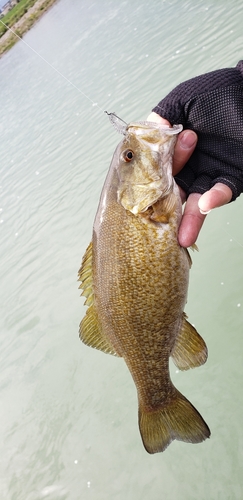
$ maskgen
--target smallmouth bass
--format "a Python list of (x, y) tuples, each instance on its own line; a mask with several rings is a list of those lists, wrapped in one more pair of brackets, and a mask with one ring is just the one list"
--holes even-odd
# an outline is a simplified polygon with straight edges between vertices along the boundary
[(184, 310), (186, 301), (191, 260), (188, 251), (179, 245), (177, 235), (182, 213), (182, 206), (178, 188), (172, 176), (172, 159), (177, 134), (182, 129), (175, 125), (173, 129), (148, 122), (138, 122), (127, 125), (124, 138), (116, 148), (102, 192), (93, 228), (93, 238), (85, 253), (79, 273), (79, 278), (88, 309), (80, 325), (80, 338), (87, 345), (124, 358), (137, 388), (139, 411), (139, 427), (145, 449), (150, 453), (162, 452), (175, 439), (191, 443), (199, 443), (210, 436), (210, 430), (200, 414), (172, 383), (169, 372), (169, 361), (170, 355), (178, 368), (183, 370), (202, 365), (207, 360), (207, 346), (195, 329), (187, 320)]

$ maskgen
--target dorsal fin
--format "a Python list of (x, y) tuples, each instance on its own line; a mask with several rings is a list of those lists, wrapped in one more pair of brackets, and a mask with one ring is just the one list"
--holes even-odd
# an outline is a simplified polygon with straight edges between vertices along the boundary
[(81, 295), (86, 297), (85, 305), (89, 305), (94, 302), (93, 301), (93, 287), (92, 264), (92, 243), (91, 241), (89, 245), (87, 248), (83, 257), (82, 262), (80, 269), (78, 273), (78, 281), (81, 281), (79, 288), (83, 290), (82, 294)]
[(96, 309), (94, 303), (93, 281), (92, 268), (92, 241), (86, 251), (83, 258), (81, 267), (78, 273), (78, 280), (82, 282), (79, 287), (83, 290), (82, 295), (86, 297), (85, 305), (89, 306), (85, 316), (80, 324), (79, 333), (80, 339), (87, 345), (113, 355), (120, 356), (114, 349), (105, 335), (103, 334)]
[(80, 324), (79, 332), (79, 336), (83, 343), (89, 346), (102, 351), (106, 353), (118, 356), (120, 355), (115, 351), (113, 347), (107, 339), (103, 334), (94, 305), (92, 304), (88, 309), (85, 316)]

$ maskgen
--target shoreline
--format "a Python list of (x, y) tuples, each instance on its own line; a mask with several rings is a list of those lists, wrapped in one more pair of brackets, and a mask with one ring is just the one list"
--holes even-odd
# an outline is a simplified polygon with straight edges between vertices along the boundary
[(17, 36), (8, 29), (0, 38), (0, 59), (4, 53), (10, 50), (12, 46), (14, 46), (24, 34), (32, 28), (32, 27), (40, 18), (57, 0), (37, 0), (33, 6), (29, 9), (27, 13), (18, 20), (11, 28), (17, 35)]

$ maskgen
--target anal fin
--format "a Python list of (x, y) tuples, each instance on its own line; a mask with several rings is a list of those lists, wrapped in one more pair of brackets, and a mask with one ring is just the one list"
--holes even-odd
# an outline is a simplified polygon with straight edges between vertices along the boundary
[(181, 370), (185, 370), (196, 367), (200, 366), (206, 362), (208, 354), (207, 347), (204, 341), (195, 328), (187, 321), (185, 312), (182, 317), (181, 329), (176, 338), (171, 354), (171, 356), (176, 366)]

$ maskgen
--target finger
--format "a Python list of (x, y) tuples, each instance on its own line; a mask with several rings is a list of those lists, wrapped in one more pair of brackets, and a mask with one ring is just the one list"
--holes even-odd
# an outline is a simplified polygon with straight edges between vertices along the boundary
[(183, 215), (179, 229), (178, 236), (178, 241), (182, 247), (190, 247), (195, 243), (206, 216), (200, 212), (198, 205), (201, 194), (197, 193), (192, 193), (188, 198)]
[(164, 125), (166, 125), (171, 126), (169, 121), (161, 117), (161, 116), (154, 112), (153, 112), (148, 116), (147, 121), (149, 121), (157, 123)]
[(198, 204), (200, 212), (203, 214), (207, 214), (211, 209), (219, 207), (226, 204), (230, 202), (232, 197), (232, 192), (229, 187), (222, 183), (218, 183), (212, 188), (203, 194), (199, 200)]
[(195, 148), (197, 143), (197, 137), (196, 133), (191, 130), (184, 130), (179, 134), (175, 149), (173, 161), (173, 174), (174, 176), (182, 169), (189, 159)]

